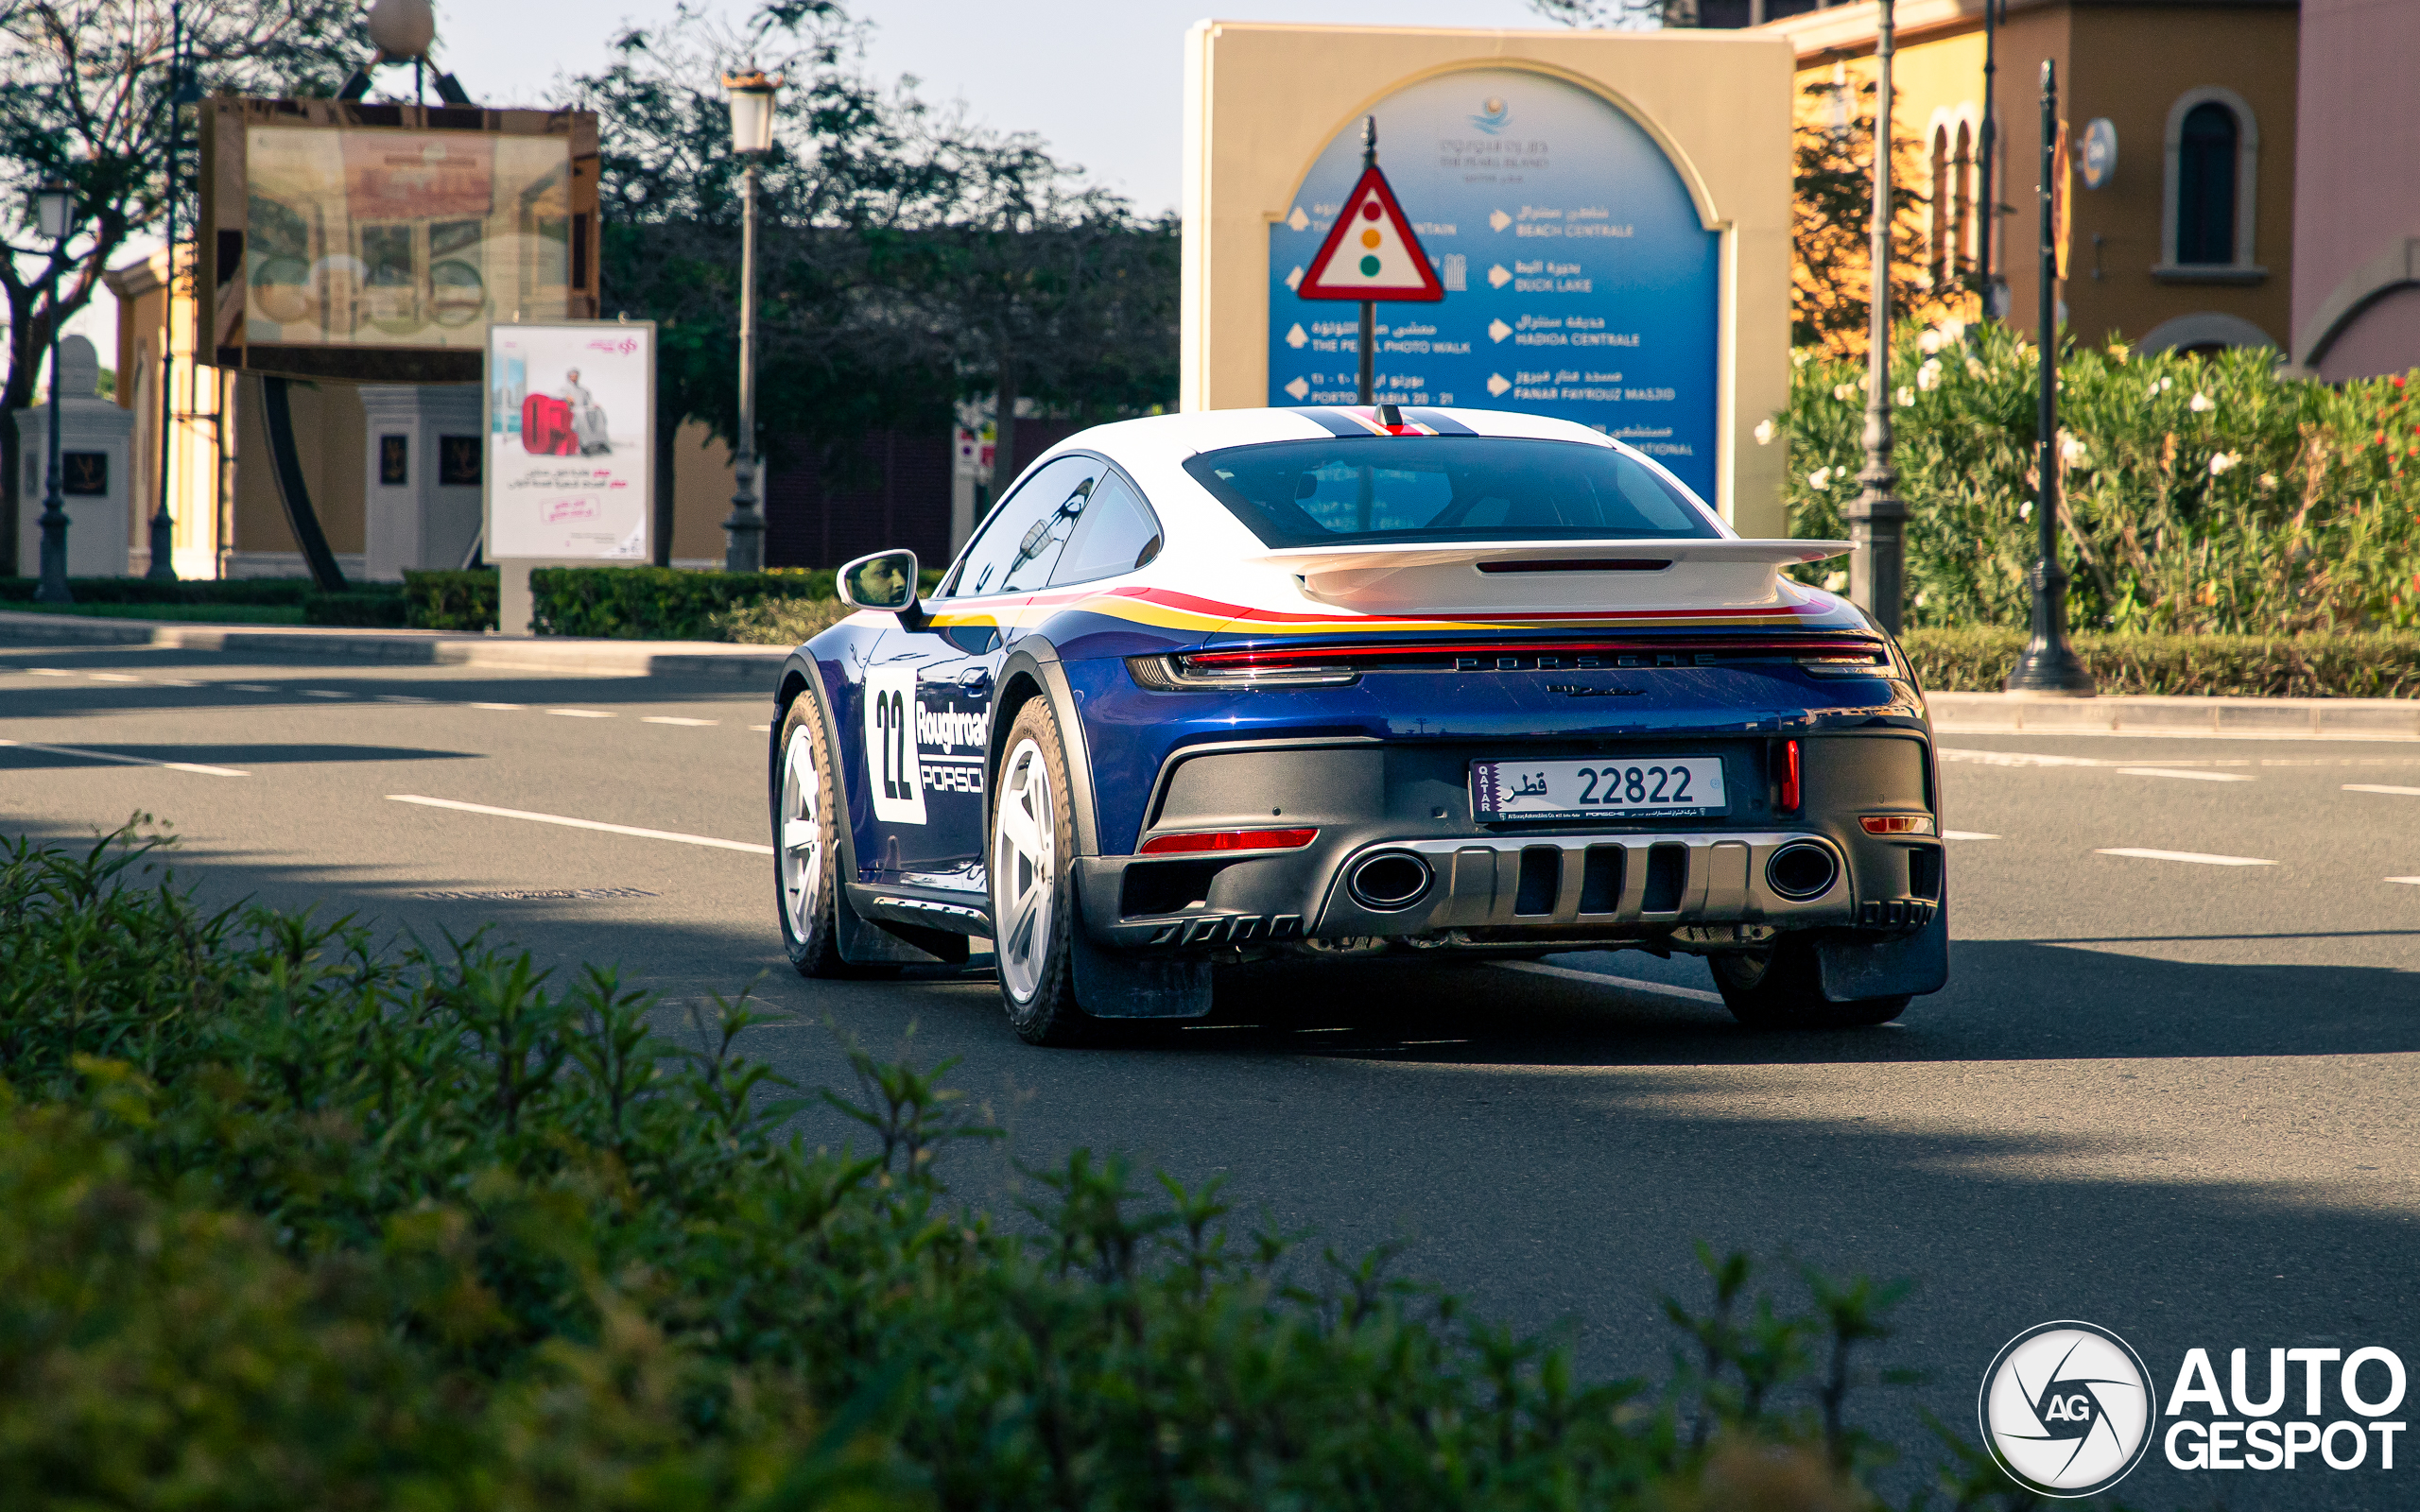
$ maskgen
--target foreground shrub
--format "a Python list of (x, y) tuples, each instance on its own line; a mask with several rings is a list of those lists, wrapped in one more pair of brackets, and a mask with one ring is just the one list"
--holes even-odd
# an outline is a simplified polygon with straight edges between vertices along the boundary
[[(2074, 575), (2070, 609), (2077, 627), (2181, 633), (2263, 634), (2420, 627), (2420, 415), (2403, 377), (2333, 385), (2277, 376), (2273, 353), (2245, 348), (2207, 357), (2068, 347), (2060, 369), (2065, 559)], [(2033, 522), (2039, 350), (2005, 325), (1990, 323), (1907, 331), (1893, 355), (1893, 414), (1898, 491), (1909, 504), (1908, 624), (2024, 626), (2036, 545)], [(1801, 352), (1779, 428), (1789, 445), (1786, 496), (1795, 535), (1837, 538), (1862, 463), (1863, 365)]]
[[(1788, 1512), (1869, 1504), (1858, 1480), (1886, 1454), (1844, 1412), (1901, 1288), (1807, 1276), (1797, 1311), (1751, 1296), (1747, 1259), (1706, 1254), (1712, 1310), (1667, 1305), (1687, 1346), (1666, 1383), (1581, 1382), (1566, 1345), (1486, 1324), (1452, 1296), (1390, 1277), (1390, 1254), (1307, 1257), (1282, 1234), (1235, 1234), (1219, 1191), (1160, 1180), (1151, 1199), (1121, 1160), (1080, 1151), (1033, 1175), (1044, 1195), (1014, 1232), (949, 1201), (940, 1164), (951, 1145), (998, 1132), (932, 1073), (856, 1054), (857, 1097), (824, 1096), (866, 1129), (864, 1153), (810, 1150), (788, 1127), (794, 1091), (738, 1050), (753, 1011), (717, 1000), (679, 1049), (657, 1036), (656, 1005), (596, 969), (558, 987), (524, 954), (471, 941), (382, 953), (357, 924), (246, 907), (209, 912), (161, 875), (157, 847), (125, 833), (73, 851), (15, 842), (0, 854), (0, 1050), (14, 1091), (0, 1103), (0, 1478), (25, 1505), (671, 1508), (815, 1506), (1403, 1508), (1759, 1506)], [(2027, 1505), (1967, 1450), (1944, 1481), (1960, 1506)]]
[(404, 570), (404, 596), (408, 606), (408, 624), (414, 627), (439, 630), (479, 631), (496, 629), (499, 616), (500, 575), (496, 568), (466, 570)]
[(780, 570), (757, 574), (725, 574), (647, 567), (555, 568), (530, 570), (534, 627), (539, 634), (611, 638), (703, 640), (716, 638), (715, 616), (737, 608), (774, 598), (829, 598), (833, 593), (833, 574), (826, 570)]
[[(2420, 633), (2386, 632), (2374, 634), (2283, 636), (2079, 634), (2072, 643), (2103, 694), (2305, 697), (2420, 697)], [(2026, 632), (1994, 627), (1910, 629), (1899, 638), (1925, 688), (1931, 691), (2001, 691), (2028, 639)]]

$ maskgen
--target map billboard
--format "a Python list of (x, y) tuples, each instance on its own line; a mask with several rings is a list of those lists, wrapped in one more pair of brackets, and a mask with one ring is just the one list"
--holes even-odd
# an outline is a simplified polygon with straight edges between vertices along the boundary
[[(1375, 102), (1380, 163), (1446, 292), (1441, 304), (1381, 307), (1375, 335), (1375, 402), (1511, 409), (1578, 421), (1625, 440), (1662, 462), (1708, 499), (1716, 498), (1721, 340), (1721, 238), (1704, 225), (1680, 173), (1646, 129), (1598, 94), (1539, 71), (1496, 68), (1455, 71), (1410, 83)], [(1358, 324), (1352, 307), (1305, 300), (1296, 293), (1362, 170), (1358, 116), (1322, 148), (1285, 215), (1269, 227), (1268, 404), (1356, 404)]]

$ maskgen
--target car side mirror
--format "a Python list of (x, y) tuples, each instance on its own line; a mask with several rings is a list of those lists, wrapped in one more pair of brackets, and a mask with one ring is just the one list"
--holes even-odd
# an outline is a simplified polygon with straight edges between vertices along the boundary
[(890, 550), (863, 556), (841, 566), (837, 576), (837, 592), (843, 602), (854, 608), (887, 611), (912, 616), (918, 605), (919, 561), (912, 550)]

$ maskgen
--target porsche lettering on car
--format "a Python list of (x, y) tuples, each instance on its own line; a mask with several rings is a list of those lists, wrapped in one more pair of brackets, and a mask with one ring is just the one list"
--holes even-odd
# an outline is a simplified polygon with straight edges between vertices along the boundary
[(1200, 412), (1085, 430), (1034, 461), (990, 512), (927, 597), (912, 553), (879, 552), (842, 568), (839, 591), (856, 611), (793, 652), (780, 680), (769, 765), (779, 922), (791, 961), (807, 976), (872, 974), (992, 953), (1008, 1018), (1033, 1043), (1075, 1042), (1114, 1021), (1202, 1016), (1221, 967), (1276, 956), (1439, 952), (1483, 959), (1615, 948), (1703, 954), (1734, 1016), (1754, 1026), (1876, 1024), (1947, 978), (1945, 892), (1931, 734), (1922, 696), (1900, 649), (1855, 606), (1784, 571), (1843, 554), (1844, 542), (1744, 539), (1654, 460), (1585, 427), (1512, 413), (1382, 406)]

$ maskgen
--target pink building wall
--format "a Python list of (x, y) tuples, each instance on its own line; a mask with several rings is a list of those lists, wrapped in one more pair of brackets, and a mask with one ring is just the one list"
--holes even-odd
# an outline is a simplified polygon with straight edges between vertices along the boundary
[(2292, 318), (2294, 358), (2333, 381), (2420, 368), (2420, 112), (2411, 109), (2415, 68), (2420, 68), (2420, 0), (2302, 0), (2300, 22)]

